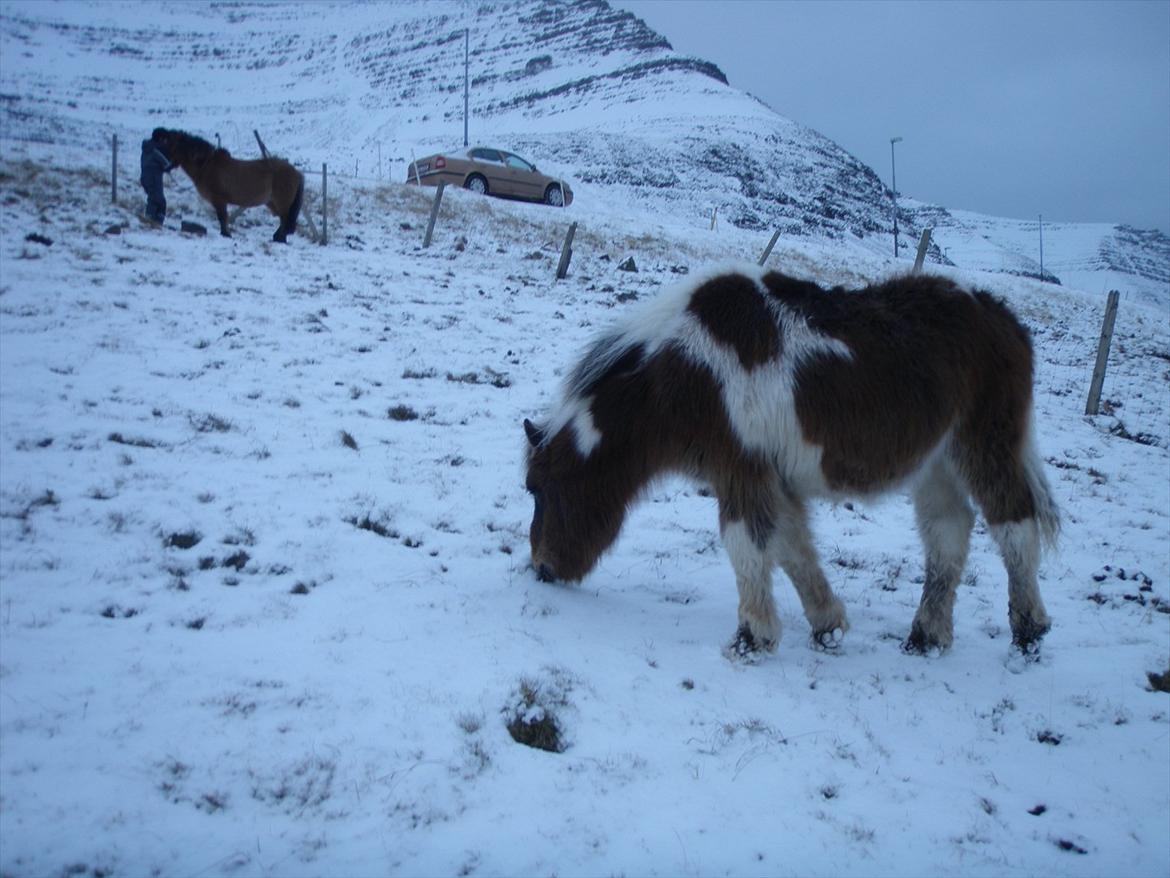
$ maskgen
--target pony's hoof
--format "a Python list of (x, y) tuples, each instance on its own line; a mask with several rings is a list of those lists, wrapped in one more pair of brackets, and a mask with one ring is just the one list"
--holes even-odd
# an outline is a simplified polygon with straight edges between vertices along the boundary
[(919, 625), (915, 624), (906, 640), (901, 645), (902, 652), (909, 655), (937, 657), (949, 649), (951, 642), (943, 637), (929, 635)]
[(1026, 657), (1037, 657), (1039, 653), (1041, 640), (1047, 634), (1051, 627), (1051, 623), (1046, 620), (1041, 622), (1030, 621), (1013, 624), (1013, 645)]
[(752, 664), (761, 660), (766, 652), (773, 652), (776, 648), (775, 640), (756, 638), (746, 624), (739, 626), (735, 637), (725, 649), (724, 654), (731, 660)]
[(838, 626), (831, 629), (812, 633), (812, 643), (815, 649), (825, 651), (836, 651), (842, 645), (845, 632), (843, 627)]

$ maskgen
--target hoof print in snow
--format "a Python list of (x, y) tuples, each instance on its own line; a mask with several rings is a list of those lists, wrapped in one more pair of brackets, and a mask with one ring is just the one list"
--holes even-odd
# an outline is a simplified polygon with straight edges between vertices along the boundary
[(184, 550), (192, 548), (200, 543), (202, 539), (202, 535), (195, 531), (177, 532), (169, 534), (164, 540), (164, 547), (169, 548), (175, 548)]
[(247, 552), (240, 550), (225, 558), (221, 561), (220, 566), (224, 568), (231, 568), (238, 572), (242, 571), (250, 559), (250, 557)]
[(112, 619), (121, 618), (132, 618), (140, 612), (133, 608), (125, 608), (115, 605), (109, 605), (104, 608), (100, 614), (104, 618)]

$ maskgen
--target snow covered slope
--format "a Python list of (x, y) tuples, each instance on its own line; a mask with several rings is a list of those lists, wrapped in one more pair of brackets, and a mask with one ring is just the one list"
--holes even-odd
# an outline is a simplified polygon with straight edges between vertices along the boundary
[[(272, 219), (246, 211), (231, 240), (143, 228), (129, 171), (114, 206), (101, 168), (77, 168), (48, 146), (35, 161), (0, 161), (0, 873), (6, 876), (277, 875), (1165, 875), (1170, 867), (1170, 700), (1146, 681), (1170, 665), (1170, 334), (1162, 311), (1131, 302), (1121, 308), (1101, 417), (1081, 415), (1100, 319), (1100, 297), (1022, 277), (943, 269), (1006, 296), (1035, 334), (1038, 440), (1065, 518), (1064, 541), (1043, 566), (1041, 585), (1055, 624), (1035, 664), (1011, 653), (1004, 571), (981, 523), (958, 600), (955, 649), (937, 658), (902, 654), (924, 571), (906, 499), (815, 506), (816, 543), (854, 626), (836, 655), (812, 650), (797, 596), (781, 574), (775, 588), (785, 632), (777, 654), (746, 667), (722, 656), (735, 624), (736, 591), (710, 499), (683, 481), (656, 485), (598, 569), (578, 588), (540, 584), (529, 567), (520, 419), (542, 414), (585, 341), (626, 306), (718, 260), (757, 258), (765, 233), (650, 221), (614, 201), (565, 212), (448, 193), (431, 249), (419, 247), (431, 194), (401, 185), (331, 180), (331, 246), (271, 244)], [(828, 283), (862, 283), (892, 269), (862, 242), (811, 237), (782, 241), (769, 264)], [(530, 749), (509, 736), (510, 720), (551, 716), (560, 724), (562, 753)], [(187, 182), (169, 187), (172, 221), (209, 217)], [(568, 279), (553, 279), (568, 218), (582, 222)], [(638, 274), (615, 267), (632, 254)]]
[[(515, 148), (549, 170), (572, 177), (584, 203), (617, 200), (652, 215), (666, 212), (697, 225), (717, 216), (741, 228), (864, 240), (879, 253), (889, 251), (890, 196), (877, 174), (827, 139), (730, 86), (716, 66), (674, 52), (665, 38), (600, 0), (490, 3), (247, 4), (136, 3), (6, 2), (0, 12), (0, 118), (5, 149), (33, 140), (104, 153), (113, 134), (132, 147), (155, 124), (192, 129), (242, 155), (256, 154), (252, 128), (259, 128), (269, 146), (307, 167), (329, 166), (365, 177), (402, 179), (410, 153), (455, 148), (463, 141), (463, 28), (470, 28), (471, 140)], [(1047, 230), (1046, 248), (1073, 254), (1066, 260), (1045, 260), (1048, 273), (1095, 291), (1112, 286), (1170, 307), (1170, 238), (1111, 226), (1055, 225)], [(1029, 224), (906, 206), (901, 219), (910, 260), (921, 228), (938, 223), (943, 246), (932, 250), (932, 261), (945, 261), (947, 235), (978, 236), (983, 246), (963, 248), (972, 269), (1038, 275), (1038, 235), (1020, 237)]]

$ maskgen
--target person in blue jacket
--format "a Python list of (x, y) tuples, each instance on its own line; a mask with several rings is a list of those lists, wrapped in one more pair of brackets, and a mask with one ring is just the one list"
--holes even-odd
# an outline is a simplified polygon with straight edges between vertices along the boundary
[(155, 129), (151, 138), (142, 141), (141, 168), (140, 182), (146, 193), (146, 202), (145, 215), (148, 220), (160, 224), (164, 222), (166, 211), (166, 201), (163, 188), (163, 174), (171, 171), (174, 167), (164, 145), (159, 137), (161, 129)]

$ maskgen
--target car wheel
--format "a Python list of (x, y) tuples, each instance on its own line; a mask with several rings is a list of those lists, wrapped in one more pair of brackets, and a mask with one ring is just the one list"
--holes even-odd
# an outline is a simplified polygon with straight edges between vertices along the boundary
[(482, 176), (478, 174), (473, 174), (465, 180), (464, 187), (467, 189), (478, 194), (488, 194), (488, 185), (486, 179)]
[(544, 200), (546, 204), (557, 207), (564, 207), (564, 197), (562, 187), (556, 184), (550, 184), (546, 189), (544, 196)]

